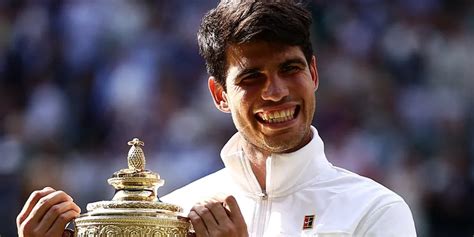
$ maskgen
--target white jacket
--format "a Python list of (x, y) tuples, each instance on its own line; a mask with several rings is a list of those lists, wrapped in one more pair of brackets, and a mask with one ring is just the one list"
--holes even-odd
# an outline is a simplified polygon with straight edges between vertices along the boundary
[(235, 134), (223, 148), (221, 155), (225, 168), (196, 181), (161, 198), (165, 202), (182, 206), (186, 214), (195, 203), (219, 194), (235, 196), (245, 219), (250, 236), (401, 236), (405, 237), (416, 236), (416, 232), (412, 215), (408, 206), (400, 196), (372, 180), (334, 166), (328, 162), (325, 156), (323, 143), (314, 127), (312, 127), (313, 137), (311, 142), (299, 150), (292, 153), (280, 154), (273, 154), (266, 160), (266, 191), (262, 191), (242, 150), (238, 145), (239, 133)]

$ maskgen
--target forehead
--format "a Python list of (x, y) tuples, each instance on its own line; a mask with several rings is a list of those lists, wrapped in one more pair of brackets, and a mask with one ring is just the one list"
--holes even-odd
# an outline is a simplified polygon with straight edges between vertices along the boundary
[(226, 57), (228, 68), (228, 75), (230, 70), (235, 69), (243, 69), (251, 67), (254, 68), (261, 68), (280, 64), (286, 60), (299, 58), (306, 61), (303, 52), (299, 46), (292, 46), (279, 43), (260, 41), (253, 42), (229, 46), (226, 51)]

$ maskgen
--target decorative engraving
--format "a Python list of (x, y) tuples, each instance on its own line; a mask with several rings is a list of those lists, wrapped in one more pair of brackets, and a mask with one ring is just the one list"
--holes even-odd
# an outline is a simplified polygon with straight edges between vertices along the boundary
[(95, 210), (101, 208), (105, 209), (124, 208), (132, 208), (153, 209), (160, 209), (165, 211), (178, 212), (182, 212), (182, 208), (176, 205), (161, 202), (129, 201), (113, 201), (115, 202), (107, 201), (99, 201), (101, 202), (89, 203), (87, 206), (87, 210), (90, 211)]
[(155, 226), (133, 226), (111, 225), (98, 225), (96, 226), (90, 226), (83, 228), (79, 228), (76, 232), (76, 237), (146, 237), (150, 236), (157, 237), (179, 237), (186, 236), (187, 232), (186, 228), (171, 227)]
[(102, 227), (99, 234), (100, 237), (109, 237), (122, 236), (123, 231), (122, 230), (119, 226), (109, 225)]
[(144, 236), (144, 235), (148, 228), (143, 228), (136, 226), (128, 226), (123, 229), (124, 235), (125, 236), (135, 237), (139, 237)]

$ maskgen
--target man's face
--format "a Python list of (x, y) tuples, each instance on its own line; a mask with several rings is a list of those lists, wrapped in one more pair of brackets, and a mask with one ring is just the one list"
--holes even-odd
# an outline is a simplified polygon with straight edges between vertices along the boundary
[(308, 65), (303, 53), (299, 47), (259, 41), (237, 45), (232, 45), (226, 50), (227, 64), (226, 91), (211, 77), (209, 81), (209, 86), (217, 107), (222, 111), (231, 113), (234, 124), (245, 140), (263, 152), (272, 153), (282, 153), (294, 151), (308, 143), (311, 138), (310, 126), (312, 121), (315, 109), (315, 92), (318, 82), (315, 59)]

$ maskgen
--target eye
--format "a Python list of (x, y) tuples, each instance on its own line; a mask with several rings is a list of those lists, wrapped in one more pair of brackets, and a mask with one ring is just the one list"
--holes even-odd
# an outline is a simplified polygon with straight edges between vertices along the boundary
[(294, 73), (298, 72), (303, 69), (299, 66), (297, 65), (293, 65), (289, 64), (291, 65), (285, 65), (282, 69), (281, 71), (284, 73)]
[(250, 73), (245, 75), (240, 79), (239, 83), (250, 83), (255, 81), (261, 78), (262, 76), (262, 74), (258, 72), (254, 72), (256, 73)]

